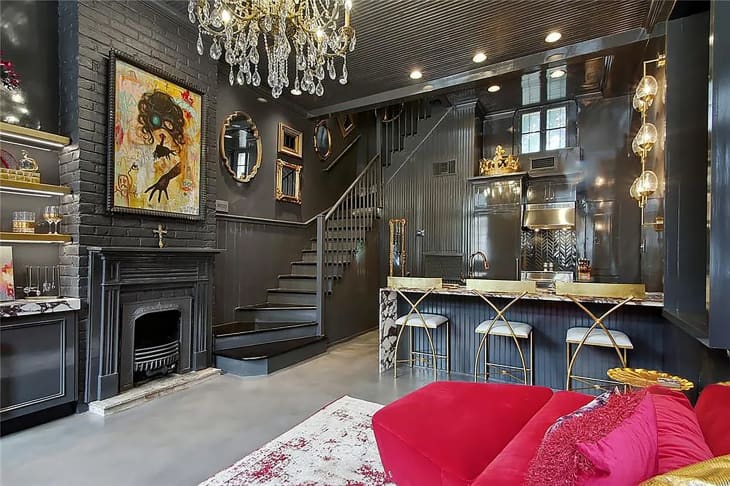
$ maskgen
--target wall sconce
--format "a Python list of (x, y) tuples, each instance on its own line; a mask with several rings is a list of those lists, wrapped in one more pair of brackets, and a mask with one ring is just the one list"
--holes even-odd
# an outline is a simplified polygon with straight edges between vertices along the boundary
[(652, 105), (658, 93), (658, 83), (655, 77), (647, 74), (647, 65), (653, 63), (662, 68), (666, 62), (665, 55), (660, 54), (657, 58), (643, 62), (643, 76), (639, 82), (632, 102), (633, 108), (641, 114), (641, 120), (642, 124), (632, 142), (632, 150), (641, 160), (641, 173), (633, 182), (629, 190), (631, 197), (635, 199), (641, 209), (641, 225), (646, 226), (652, 226), (659, 232), (663, 227), (663, 217), (660, 223), (659, 218), (653, 223), (644, 223), (644, 210), (648, 199), (658, 188), (659, 183), (657, 175), (652, 171), (646, 169), (646, 161), (647, 155), (658, 141), (658, 133), (655, 125), (647, 121), (647, 112)]

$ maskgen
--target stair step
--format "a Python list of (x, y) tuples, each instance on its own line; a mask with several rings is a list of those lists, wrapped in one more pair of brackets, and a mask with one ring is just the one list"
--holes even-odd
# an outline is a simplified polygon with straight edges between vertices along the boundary
[[(357, 240), (349, 239), (326, 239), (325, 242), (326, 247), (326, 251), (338, 251), (343, 254), (342, 250), (347, 250), (351, 251), (355, 249), (355, 244)], [(310, 250), (316, 250), (317, 244), (317, 238), (313, 238), (310, 242)]]
[(214, 351), (222, 350), (282, 340), (316, 336), (318, 332), (318, 326), (316, 322), (279, 322), (263, 323), (236, 321), (217, 325), (213, 327), (214, 341)]
[[(279, 288), (295, 290), (307, 290), (316, 291), (317, 287), (316, 286), (317, 283), (316, 276), (308, 275), (282, 275), (278, 277), (279, 281)], [(331, 293), (332, 287), (332, 277), (328, 277), (326, 284), (326, 290)]]
[[(325, 261), (328, 263), (349, 264), (351, 262), (351, 258), (344, 258), (349, 255), (342, 251), (329, 250), (324, 252)], [(303, 260), (300, 262), (292, 262), (292, 264), (316, 264), (317, 253), (317, 249), (309, 249), (305, 250), (302, 250), (302, 256)]]
[(302, 338), (283, 340), (228, 349), (214, 352), (215, 366), (227, 372), (242, 376), (250, 376), (265, 375), (318, 355), (326, 351), (327, 345), (324, 336), (311, 336)]
[(317, 310), (315, 305), (294, 305), (286, 304), (266, 303), (246, 306), (241, 306), (235, 309), (235, 318), (240, 321), (246, 322), (267, 323), (292, 322), (311, 322), (317, 320)]
[[(316, 276), (317, 266), (316, 261), (312, 262), (292, 262), (291, 266), (292, 274), (296, 275), (307, 276)], [(315, 260), (316, 258), (316, 252), (315, 254)]]
[(286, 304), (309, 305), (316, 305), (316, 291), (275, 288), (276, 289), (267, 289), (267, 302), (275, 304)]

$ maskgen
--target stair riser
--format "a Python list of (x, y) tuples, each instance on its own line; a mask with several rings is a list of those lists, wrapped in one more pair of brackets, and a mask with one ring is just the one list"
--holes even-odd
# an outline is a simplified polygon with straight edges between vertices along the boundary
[(215, 366), (225, 372), (241, 376), (256, 376), (265, 375), (287, 367), (316, 356), (326, 351), (326, 341), (323, 340), (318, 342), (310, 344), (270, 358), (266, 358), (255, 360), (240, 360), (219, 356), (215, 356)]
[[(355, 249), (356, 240), (327, 240), (326, 245), (326, 251), (332, 251), (336, 250), (340, 251), (343, 250), (347, 250), (351, 251)], [(310, 249), (315, 250), (317, 249), (317, 241), (312, 239)], [(340, 258), (348, 256), (341, 253)]]
[(279, 283), (278, 287), (283, 288), (297, 290), (309, 290), (314, 291), (317, 287), (316, 283), (316, 279), (306, 278), (298, 279), (300, 278), (284, 278), (286, 279), (279, 278)]
[(350, 229), (348, 230), (336, 230), (327, 232), (326, 238), (341, 239), (348, 239), (355, 240), (363, 238), (368, 230), (360, 230)]
[[(350, 263), (351, 259), (343, 257), (349, 256), (349, 253), (339, 252), (325, 252), (325, 258), (328, 263), (333, 263), (336, 261), (341, 264), (346, 264)], [(308, 263), (316, 263), (316, 253), (312, 252), (302, 252), (302, 261)]]
[(350, 219), (332, 220), (328, 222), (328, 228), (333, 229), (351, 229), (355, 227), (359, 227), (364, 226), (370, 228), (373, 224), (371, 220), (363, 218), (356, 218)]
[(262, 323), (293, 322), (311, 322), (317, 319), (316, 309), (276, 309), (270, 310), (248, 309), (236, 310), (235, 315), (235, 319), (240, 321)]
[(316, 276), (316, 272), (317, 270), (316, 265), (291, 265), (293, 275), (310, 276)]
[(314, 336), (318, 334), (318, 327), (316, 323), (308, 326), (295, 327), (250, 333), (238, 335), (222, 337), (214, 337), (214, 350), (218, 351), (228, 349), (244, 346), (260, 344), (275, 341)]
[(307, 305), (316, 305), (316, 294), (302, 294), (283, 292), (268, 292), (267, 302), (274, 304), (284, 304)]

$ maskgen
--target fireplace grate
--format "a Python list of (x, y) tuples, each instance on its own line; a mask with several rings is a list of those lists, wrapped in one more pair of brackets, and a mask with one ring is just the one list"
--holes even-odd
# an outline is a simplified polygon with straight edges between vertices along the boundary
[(164, 368), (170, 368), (179, 360), (179, 341), (176, 340), (171, 342), (157, 346), (135, 349), (134, 354), (134, 371), (139, 372), (149, 372)]

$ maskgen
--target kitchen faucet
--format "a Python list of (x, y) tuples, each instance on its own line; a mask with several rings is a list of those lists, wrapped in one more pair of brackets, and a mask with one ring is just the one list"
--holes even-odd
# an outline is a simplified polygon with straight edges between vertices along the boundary
[(474, 278), (474, 273), (473, 266), (475, 258), (480, 256), (482, 259), (483, 267), (483, 271), (486, 272), (489, 270), (489, 263), (487, 257), (485, 253), (481, 251), (477, 251), (470, 255), (469, 260), (469, 276)]

